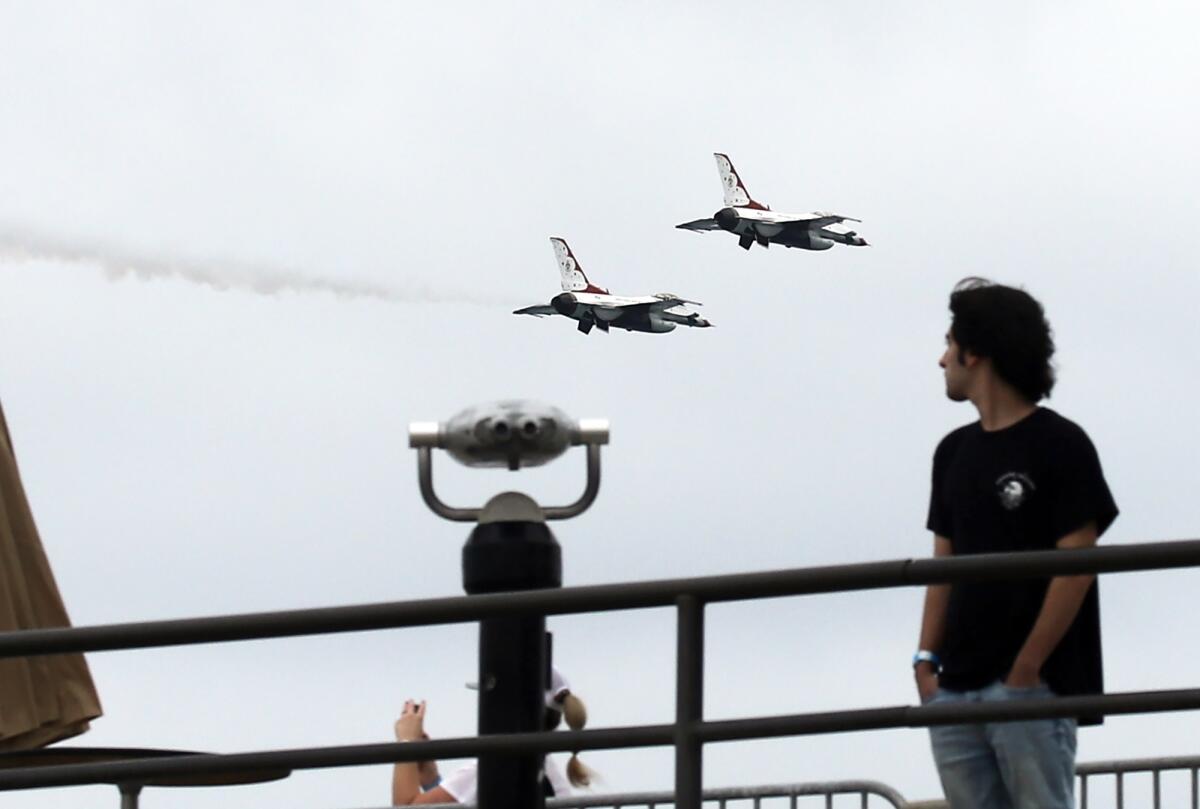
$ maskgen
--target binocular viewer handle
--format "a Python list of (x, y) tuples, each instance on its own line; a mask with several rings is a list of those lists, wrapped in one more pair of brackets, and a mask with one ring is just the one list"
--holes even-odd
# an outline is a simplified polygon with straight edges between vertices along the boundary
[[(424, 501), (434, 513), (448, 520), (462, 522), (480, 522), (486, 515), (487, 507), (460, 508), (448, 505), (438, 497), (434, 489), (432, 466), (432, 446), (419, 443), (416, 447), (418, 455), (418, 479), (420, 492)], [(590, 507), (598, 495), (601, 477), (600, 468), (600, 443), (589, 442), (584, 444), (586, 451), (586, 483), (584, 491), (578, 499), (569, 505), (540, 507), (541, 520), (534, 519), (530, 521), (562, 520), (578, 516)]]

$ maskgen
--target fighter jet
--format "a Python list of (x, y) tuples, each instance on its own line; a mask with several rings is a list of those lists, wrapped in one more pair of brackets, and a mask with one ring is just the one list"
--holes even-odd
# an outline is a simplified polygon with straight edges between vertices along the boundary
[(701, 305), (667, 293), (638, 297), (624, 297), (616, 296), (590, 282), (579, 265), (567, 243), (562, 238), (552, 237), (551, 241), (560, 271), (562, 292), (554, 297), (548, 305), (537, 305), (515, 310), (514, 314), (524, 314), (537, 316), (562, 315), (578, 321), (577, 329), (587, 335), (595, 326), (606, 333), (612, 327), (633, 331), (660, 333), (670, 332), (680, 325), (695, 327), (711, 327), (711, 323), (685, 308), (686, 304)]
[(756, 241), (765, 248), (771, 243), (811, 250), (827, 250), (836, 242), (853, 246), (867, 246), (867, 242), (853, 230), (840, 223), (845, 222), (860, 222), (861, 220), (826, 212), (795, 214), (776, 212), (751, 198), (728, 157), (720, 153), (714, 154), (723, 187), (725, 207), (715, 213), (713, 217), (680, 224), (677, 228), (699, 232), (718, 230), (726, 230), (739, 236), (739, 245), (748, 251)]

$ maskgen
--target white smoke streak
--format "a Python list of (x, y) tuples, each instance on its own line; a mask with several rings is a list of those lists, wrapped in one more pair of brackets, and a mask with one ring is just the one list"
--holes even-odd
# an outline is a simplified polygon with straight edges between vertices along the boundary
[(224, 260), (203, 262), (180, 258), (140, 253), (94, 242), (73, 241), (0, 225), (0, 259), (18, 262), (54, 262), (98, 266), (112, 281), (131, 277), (143, 281), (160, 280), (175, 280), (198, 284), (216, 290), (233, 290), (265, 295), (285, 293), (325, 293), (348, 299), (369, 299), (406, 303), (466, 303), (490, 306), (512, 306), (513, 302), (497, 296), (407, 282), (401, 287), (309, 276), (289, 268)]

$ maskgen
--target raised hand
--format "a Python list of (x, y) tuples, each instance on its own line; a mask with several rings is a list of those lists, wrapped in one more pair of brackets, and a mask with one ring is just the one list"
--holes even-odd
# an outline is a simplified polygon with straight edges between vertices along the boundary
[(426, 706), (424, 701), (418, 702), (410, 699), (405, 701), (400, 718), (395, 722), (394, 729), (397, 741), (412, 741), (421, 739), (424, 735), (423, 725)]

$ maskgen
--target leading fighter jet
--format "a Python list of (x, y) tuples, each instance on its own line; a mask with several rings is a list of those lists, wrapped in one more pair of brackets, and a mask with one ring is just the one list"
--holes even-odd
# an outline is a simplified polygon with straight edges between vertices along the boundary
[(827, 250), (836, 242), (854, 246), (867, 246), (867, 242), (853, 230), (840, 223), (845, 222), (860, 222), (861, 220), (826, 212), (795, 214), (776, 212), (751, 198), (728, 157), (720, 153), (714, 154), (723, 187), (725, 207), (715, 213), (713, 217), (680, 224), (677, 228), (699, 232), (725, 230), (739, 235), (739, 245), (748, 251), (756, 241), (765, 248), (772, 242), (786, 246), (814, 250)]
[(549, 305), (537, 305), (515, 310), (514, 314), (525, 314), (537, 316), (562, 315), (576, 320), (578, 330), (587, 335), (594, 326), (607, 333), (612, 326), (631, 331), (662, 333), (673, 331), (678, 325), (696, 327), (711, 327), (711, 323), (685, 308), (687, 304), (700, 305), (667, 293), (633, 298), (610, 295), (608, 290), (593, 285), (587, 278), (566, 242), (562, 238), (552, 237), (551, 241), (560, 271), (562, 292), (551, 300)]

